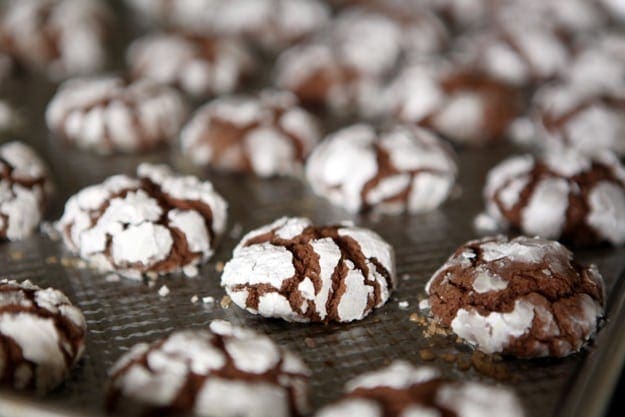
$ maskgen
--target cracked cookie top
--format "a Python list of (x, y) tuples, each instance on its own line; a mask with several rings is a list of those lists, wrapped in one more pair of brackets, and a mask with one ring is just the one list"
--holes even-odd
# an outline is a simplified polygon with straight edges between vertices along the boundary
[(510, 125), (521, 112), (521, 97), (518, 89), (470, 66), (462, 65), (443, 60), (438, 60), (427, 63), (419, 62), (405, 66), (386, 88), (383, 97), (384, 112), (406, 123), (412, 123), (429, 128), (446, 138), (463, 145), (476, 146), (487, 145), (502, 139), (505, 135)]
[(393, 248), (373, 231), (346, 225), (316, 227), (309, 219), (284, 217), (247, 234), (235, 249), (231, 260), (225, 265), (221, 281), (234, 303), (252, 313), (296, 322), (348, 322), (362, 319), (374, 309), (385, 304), (396, 285), (394, 253)]
[(109, 32), (111, 15), (105, 3), (97, 0), (19, 0), (21, 1), (4, 2), (7, 6), (0, 10), (0, 48), (23, 65), (45, 71), (50, 76), (55, 79), (76, 75), (87, 74), (99, 69), (105, 64), (107, 56), (106, 42)]
[(489, 171), (484, 190), (487, 214), (501, 225), (522, 231), (525, 235), (536, 235), (551, 239), (556, 239), (582, 246), (589, 246), (607, 243), (618, 245), (625, 243), (625, 169), (614, 155), (608, 153), (586, 156), (572, 149), (550, 151), (538, 159), (528, 155), (510, 157)]
[(48, 201), (52, 192), (52, 185), (48, 177), (48, 170), (44, 163), (30, 147), (20, 142), (11, 142), (0, 145), (0, 240), (7, 240), (14, 241), (23, 239), (31, 235), (41, 221)]
[(310, 113), (300, 107), (295, 96), (288, 92), (266, 90), (255, 96), (233, 96), (217, 98), (199, 109), (183, 129), (180, 140), (183, 153), (197, 165), (207, 165), (217, 170), (233, 172), (251, 172), (261, 177), (267, 177), (281, 175), (294, 175), (300, 172), (305, 159), (320, 139), (320, 133), (317, 121)]
[(166, 165), (143, 164), (138, 167), (137, 178), (121, 175), (110, 177), (102, 183), (85, 188), (68, 200), (63, 216), (57, 223), (57, 227), (62, 234), (67, 247), (102, 270), (114, 270), (132, 278), (139, 278), (144, 274), (163, 274), (182, 270), (186, 273), (192, 273), (195, 267), (207, 261), (212, 255), (218, 237), (225, 229), (227, 204), (208, 181), (201, 181), (195, 177), (175, 175)]
[(522, 417), (524, 414), (519, 400), (512, 392), (506, 389), (477, 382), (457, 381), (442, 377), (437, 369), (424, 366), (416, 367), (402, 360), (397, 360), (387, 367), (360, 375), (347, 383), (346, 392), (341, 399), (319, 411), (315, 417), (349, 417), (353, 416), (374, 417), (432, 417), (436, 416), (455, 417), (469, 417), (473, 416), (490, 417)]
[(191, 96), (200, 97), (231, 93), (240, 87), (244, 80), (250, 76), (255, 66), (254, 58), (242, 42), (233, 38), (223, 38), (176, 33), (156, 32), (144, 36), (136, 40), (129, 46), (126, 57), (132, 75), (134, 79), (148, 78), (158, 82), (175, 86)]
[(172, 141), (178, 134), (187, 116), (187, 107), (181, 95), (174, 89), (147, 79), (140, 80), (129, 83), (121, 78), (112, 76), (71, 79), (62, 84), (46, 109), (46, 121), (49, 129), (61, 138), (81, 148), (104, 154), (116, 152), (143, 152)]
[(19, 389), (31, 389), (43, 394), (58, 386), (81, 357), (85, 346), (86, 324), (83, 314), (62, 292), (52, 288), (43, 289), (27, 281), (19, 282), (3, 279), (0, 283), (0, 384), (6, 385)]
[(317, 147), (308, 160), (306, 170), (307, 179), (316, 193), (327, 198), (333, 203), (343, 207), (352, 212), (365, 212), (369, 211), (389, 213), (408, 212), (412, 213), (428, 211), (436, 208), (446, 200), (455, 182), (457, 170), (453, 150), (431, 132), (421, 128), (410, 126), (396, 126), (388, 130), (378, 131), (368, 124), (358, 124), (343, 129), (331, 135)]
[(109, 409), (122, 411), (128, 399), (147, 406), (157, 413), (191, 412), (200, 416), (243, 417), (280, 417), (301, 416), (308, 412), (307, 383), (310, 371), (302, 361), (290, 352), (278, 346), (268, 337), (221, 320), (215, 320), (210, 325), (210, 329), (177, 331), (162, 339), (150, 344), (143, 343), (136, 345), (120, 358), (110, 371), (107, 402)]
[(433, 316), (444, 325), (450, 327), (459, 336), (486, 353), (501, 353), (525, 358), (551, 356), (562, 357), (580, 350), (597, 329), (598, 319), (603, 315), (604, 287), (602, 278), (595, 265), (583, 266), (576, 263), (571, 252), (558, 242), (538, 238), (520, 237), (512, 239), (500, 236), (471, 241), (461, 246), (432, 277), (426, 287)]

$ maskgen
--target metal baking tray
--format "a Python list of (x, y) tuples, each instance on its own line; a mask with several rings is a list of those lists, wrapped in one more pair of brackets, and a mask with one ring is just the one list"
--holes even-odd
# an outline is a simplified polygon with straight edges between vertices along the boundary
[[(505, 144), (488, 149), (458, 149), (460, 176), (454, 197), (440, 209), (427, 214), (396, 216), (353, 216), (314, 196), (302, 178), (257, 179), (252, 177), (199, 172), (200, 176), (210, 179), (229, 202), (229, 227), (214, 257), (195, 278), (174, 275), (157, 280), (154, 286), (128, 280), (111, 281), (110, 276), (90, 270), (64, 249), (62, 244), (41, 233), (19, 243), (0, 244), (1, 276), (19, 280), (29, 279), (41, 286), (53, 286), (65, 292), (84, 312), (89, 328), (86, 353), (65, 384), (45, 398), (38, 398), (28, 394), (0, 391), (0, 416), (103, 416), (104, 387), (108, 369), (121, 354), (136, 343), (154, 340), (176, 329), (205, 327), (212, 319), (222, 318), (267, 333), (278, 343), (298, 353), (312, 369), (311, 390), (313, 406), (319, 407), (339, 396), (346, 381), (361, 373), (384, 365), (397, 358), (436, 366), (449, 376), (510, 385), (521, 397), (528, 417), (598, 417), (604, 415), (625, 359), (625, 332), (619, 331), (619, 323), (625, 322), (625, 248), (606, 248), (574, 252), (580, 260), (597, 264), (605, 279), (608, 295), (606, 320), (597, 338), (587, 350), (563, 359), (520, 360), (493, 358), (474, 354), (470, 348), (427, 324), (419, 311), (418, 303), (424, 296), (424, 285), (431, 275), (460, 244), (477, 236), (472, 226), (473, 219), (482, 209), (481, 189), (488, 170), (507, 155), (520, 151), (511, 145)], [(285, 215), (308, 216), (320, 224), (349, 220), (377, 231), (394, 246), (396, 251), (399, 286), (388, 303), (362, 321), (348, 324), (295, 324), (253, 316), (233, 305), (221, 303), (224, 292), (219, 286), (220, 271), (243, 232)], [(97, 156), (65, 146), (49, 136), (43, 117), (46, 104), (56, 87), (41, 77), (20, 77), (1, 87), (2, 95), (16, 104), (22, 116), (22, 127), (17, 135), (1, 139), (18, 138), (32, 145), (48, 161), (58, 190), (46, 219), (50, 221), (59, 218), (67, 198), (82, 188), (117, 173), (132, 173), (139, 162), (145, 161), (170, 163), (180, 171), (190, 172), (188, 164), (173, 151), (163, 150), (140, 156)], [(167, 297), (158, 296), (158, 289), (166, 283), (171, 292)], [(118, 51), (131, 30), (115, 41)], [(214, 297), (215, 303), (202, 303), (202, 297)], [(190, 301), (195, 294), (200, 302)]]

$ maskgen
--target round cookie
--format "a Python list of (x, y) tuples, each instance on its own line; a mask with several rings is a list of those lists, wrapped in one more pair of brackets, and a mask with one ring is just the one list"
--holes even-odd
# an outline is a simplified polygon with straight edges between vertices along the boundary
[(410, 65), (403, 69), (386, 89), (384, 101), (386, 112), (404, 122), (421, 125), (429, 128), (457, 143), (472, 146), (483, 146), (501, 140), (506, 133), (510, 125), (519, 114), (521, 109), (519, 90), (485, 74), (461, 67), (457, 68), (448, 61), (433, 61), (428, 64), (420, 63)]
[(154, 148), (161, 144), (170, 142), (175, 138), (186, 118), (187, 108), (180, 94), (172, 88), (145, 79), (128, 83), (119, 77), (106, 77), (73, 79), (63, 83), (46, 109), (46, 121), (49, 128), (59, 137), (81, 148), (92, 150), (101, 154), (109, 154), (115, 152), (144, 152)]
[(349, 112), (353, 107), (364, 113), (376, 113), (379, 90), (384, 77), (394, 69), (402, 53), (402, 31), (399, 25), (391, 19), (381, 14), (362, 10), (347, 10), (337, 17), (333, 25), (314, 39), (297, 45), (283, 52), (279, 57), (276, 67), (276, 83), (279, 87), (294, 92), (305, 105), (326, 107), (336, 111)]
[(107, 56), (106, 43), (109, 32), (111, 14), (105, 3), (97, 0), (21, 0), (8, 2), (0, 14), (0, 45), (4, 45), (7, 52), (23, 65), (44, 71), (53, 78), (63, 78), (68, 76), (91, 73), (99, 69), (105, 64)]
[[(489, 22), (493, 17), (494, 8), (498, 5), (499, 0), (424, 0), (419, 2), (434, 10), (449, 24), (463, 30), (469, 28), (483, 26)], [(410, 2), (410, 0), (405, 1)]]
[(397, 214), (403, 212), (415, 213), (433, 210), (446, 200), (455, 182), (457, 171), (453, 150), (449, 146), (430, 132), (422, 128), (410, 126), (398, 126), (379, 132), (369, 125), (359, 124), (342, 129), (331, 135), (316, 148), (307, 162), (306, 171), (307, 178), (315, 193), (328, 199), (334, 204), (341, 206), (352, 212), (380, 212), (390, 214)]
[(52, 193), (52, 185), (48, 177), (48, 170), (44, 163), (30, 147), (20, 142), (11, 142), (0, 145), (0, 241), (5, 240), (14, 241), (21, 240), (31, 235), (38, 226), (42, 219), (44, 211)]
[(326, 4), (317, 0), (177, 0), (125, 0), (129, 5), (143, 17), (170, 27), (205, 35), (241, 36), (269, 50), (276, 51), (301, 40), (321, 28), (329, 20), (330, 12)]
[(387, 367), (360, 375), (347, 383), (346, 392), (338, 401), (321, 409), (314, 417), (349, 417), (353, 416), (370, 417), (434, 417), (438, 416), (455, 417), (523, 417), (524, 413), (519, 400), (512, 392), (506, 389), (477, 382), (452, 380), (442, 377), (437, 369), (424, 366), (416, 367), (402, 360), (396, 360)]
[[(537, 140), (540, 145), (548, 147), (570, 147), (586, 154), (592, 154), (601, 151), (611, 151), (620, 156), (625, 155), (625, 83), (621, 83), (620, 87), (611, 88), (600, 88), (597, 84), (594, 88), (587, 84), (583, 85), (579, 84), (568, 83), (546, 86), (537, 92), (533, 105), (533, 115), (537, 129)], [(605, 82), (610, 83), (606, 77)]]
[(160, 83), (172, 85), (194, 97), (204, 97), (232, 92), (239, 88), (245, 79), (249, 78), (255, 66), (254, 59), (241, 41), (234, 39), (158, 32), (146, 35), (132, 42), (127, 51), (126, 58), (133, 79), (148, 78)]
[(558, 242), (521, 236), (513, 239), (501, 236), (471, 241), (461, 246), (432, 277), (426, 286), (432, 315), (442, 324), (451, 328), (457, 335), (487, 354), (498, 353), (526, 358), (551, 356), (564, 357), (580, 350), (596, 331), (598, 322), (603, 313), (604, 289), (602, 278), (595, 265), (582, 266), (573, 261), (573, 254)]
[(83, 313), (61, 292), (52, 288), (43, 289), (26, 280), (20, 283), (4, 279), (0, 281), (0, 384), (17, 389), (31, 389), (43, 394), (55, 388), (68, 376), (70, 370), (81, 358), (85, 346), (86, 324)]
[(210, 330), (187, 330), (177, 331), (151, 344), (139, 343), (120, 358), (110, 371), (110, 378), (107, 401), (109, 409), (123, 411), (125, 402), (133, 401), (141, 403), (147, 407), (156, 415), (169, 415), (189, 412), (199, 416), (242, 417), (279, 417), (302, 416), (308, 412), (307, 384), (310, 373), (307, 367), (298, 357), (278, 346), (268, 337), (220, 320), (215, 320), (210, 325)]
[(189, 276), (197, 273), (197, 266), (207, 261), (213, 254), (217, 239), (225, 229), (227, 204), (208, 181), (200, 181), (196, 177), (175, 175), (166, 165), (141, 164), (137, 170), (137, 178), (121, 175), (112, 176), (100, 184), (86, 187), (67, 201), (63, 215), (56, 225), (69, 249), (102, 270), (114, 270), (130, 278), (140, 279), (144, 274), (151, 275), (182, 271)]
[(234, 250), (232, 259), (225, 265), (220, 282), (234, 303), (252, 313), (296, 322), (348, 322), (362, 319), (377, 308), (385, 304), (396, 285), (394, 251), (392, 247), (373, 231), (346, 225), (316, 227), (308, 218), (283, 218), (250, 232), (244, 237)]
[(606, 243), (617, 245), (625, 244), (625, 169), (612, 154), (603, 154), (589, 157), (572, 150), (561, 150), (548, 153), (540, 160), (528, 155), (511, 157), (489, 171), (484, 191), (487, 214), (501, 225), (519, 230), (526, 235), (562, 240), (577, 245), (588, 246)]
[(625, 97), (625, 35), (615, 31), (605, 31), (596, 36), (585, 38), (575, 44), (575, 53), (571, 62), (561, 76), (565, 83), (569, 83), (589, 94), (603, 94), (615, 97)]
[(532, 19), (518, 19), (518, 13), (511, 17), (504, 19), (494, 28), (488, 28), (477, 33), (460, 38), (458, 47), (463, 55), (464, 65), (473, 68), (498, 81), (515, 86), (524, 87), (533, 86), (554, 78), (564, 70), (570, 62), (570, 55), (566, 44), (551, 25), (536, 22)]
[(552, 0), (548, 1), (538, 0), (526, 0), (522, 2), (506, 0), (499, 2), (493, 12), (493, 24), (503, 28), (508, 25), (513, 25), (521, 23), (537, 26), (547, 26), (557, 33), (563, 42), (595, 32), (603, 30), (607, 25), (607, 16), (596, 0)]
[(256, 96), (234, 96), (217, 98), (199, 109), (181, 132), (181, 145), (183, 153), (198, 165), (206, 165), (219, 170), (233, 172), (251, 172), (261, 177), (296, 174), (300, 171), (305, 159), (320, 138), (319, 127), (315, 118), (297, 105), (297, 98), (288, 92), (265, 91)]
[(215, 27), (217, 32), (228, 35), (243, 36), (255, 43), (271, 51), (277, 51), (304, 39), (319, 30), (329, 21), (330, 15), (329, 7), (323, 2), (318, 0), (229, 0), (221, 4), (215, 16)]

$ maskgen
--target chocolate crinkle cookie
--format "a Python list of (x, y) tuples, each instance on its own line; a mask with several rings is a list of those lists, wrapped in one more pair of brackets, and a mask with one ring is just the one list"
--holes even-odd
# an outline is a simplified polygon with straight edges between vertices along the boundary
[(589, 94), (605, 94), (609, 96), (620, 97), (625, 96), (625, 34), (615, 31), (602, 31), (599, 35), (585, 37), (574, 45), (576, 51), (571, 62), (561, 76), (565, 83), (569, 83)]
[(15, 0), (5, 2), (0, 11), (0, 49), (24, 66), (44, 71), (54, 79), (75, 75), (91, 73), (98, 70), (105, 64), (107, 56), (106, 43), (110, 31), (111, 15), (106, 3), (98, 0)]
[(20, 142), (11, 142), (0, 145), (0, 240), (6, 240), (15, 241), (23, 239), (31, 235), (41, 221), (46, 207), (52, 193), (52, 184), (48, 177), (48, 170), (44, 163), (30, 147)]
[(264, 91), (257, 96), (237, 96), (221, 97), (201, 107), (187, 124), (181, 134), (181, 145), (183, 153), (198, 165), (206, 165), (218, 170), (233, 172), (250, 172), (262, 177), (297, 174), (301, 169), (305, 159), (321, 137), (317, 121), (311, 114), (299, 107), (295, 96), (288, 92)]
[(115, 152), (143, 152), (172, 141), (178, 133), (187, 116), (187, 107), (182, 97), (175, 89), (144, 79), (128, 83), (119, 77), (106, 76), (95, 78), (82, 78), (66, 81), (59, 89), (49, 104), (46, 111), (46, 121), (49, 128), (59, 137), (81, 148), (92, 150), (101, 154), (109, 154)]
[(276, 83), (280, 87), (294, 92), (305, 105), (326, 107), (335, 111), (347, 112), (352, 106), (365, 113), (374, 113), (381, 81), (395, 66), (401, 54), (401, 31), (399, 26), (391, 19), (381, 14), (362, 10), (347, 10), (336, 18), (335, 24), (312, 40), (295, 46), (284, 51), (279, 57), (276, 68)]
[(107, 402), (110, 410), (125, 412), (125, 406), (132, 402), (142, 404), (155, 415), (176, 415), (182, 412), (189, 412), (199, 416), (240, 417), (282, 417), (301, 416), (308, 412), (308, 385), (309, 369), (297, 356), (278, 346), (268, 337), (220, 320), (214, 320), (209, 329), (176, 331), (168, 336), (151, 344), (142, 343), (134, 346), (116, 362), (110, 371)]
[(169, 27), (205, 35), (209, 34), (244, 37), (264, 48), (275, 51), (303, 39), (326, 24), (330, 16), (330, 10), (324, 2), (316, 0), (183, 0), (126, 0), (126, 3), (147, 20), (159, 22)]
[(394, 251), (392, 247), (373, 231), (348, 225), (315, 227), (309, 219), (285, 217), (246, 234), (233, 252), (233, 257), (224, 267), (221, 282), (234, 303), (254, 314), (298, 322), (348, 322), (362, 319), (377, 308), (385, 304), (396, 285)]
[(500, 236), (471, 241), (461, 246), (432, 277), (426, 286), (432, 315), (445, 326), (449, 326), (457, 335), (485, 353), (499, 353), (526, 358), (551, 356), (562, 357), (579, 351), (596, 331), (599, 318), (603, 315), (604, 287), (602, 278), (595, 265), (583, 266), (573, 261), (573, 254), (560, 243), (539, 238), (519, 237), (512, 239)]
[(404, 122), (420, 125), (431, 129), (456, 143), (472, 146), (484, 146), (502, 139), (512, 123), (521, 111), (521, 98), (517, 88), (494, 78), (485, 73), (453, 64), (447, 61), (433, 61), (429, 63), (420, 62), (408, 65), (399, 73), (386, 89), (383, 100), (386, 113)]
[(510, 227), (529, 235), (536, 235), (551, 239), (556, 239), (582, 246), (589, 246), (607, 243), (618, 245), (625, 243), (625, 170), (613, 154), (603, 154), (592, 156), (584, 156), (573, 150), (551, 151), (539, 160), (529, 155), (511, 157), (498, 165), (489, 172), (484, 191), (486, 213), (504, 227)]
[(4, 279), (0, 281), (0, 384), (18, 389), (28, 389), (43, 394), (57, 387), (68, 375), (70, 370), (81, 358), (85, 346), (86, 324), (83, 313), (61, 292), (52, 288), (43, 289), (26, 280), (20, 283)]
[(208, 181), (201, 181), (195, 177), (175, 175), (166, 165), (141, 164), (137, 169), (138, 178), (121, 175), (110, 177), (100, 184), (85, 188), (68, 200), (62, 217), (55, 226), (62, 234), (67, 247), (101, 270), (114, 270), (130, 278), (181, 271), (188, 275), (195, 275), (197, 266), (205, 262), (212, 256), (217, 239), (225, 228), (227, 204)]
[(494, 79), (514, 86), (527, 87), (539, 84), (554, 78), (564, 70), (570, 62), (569, 45), (563, 41), (553, 26), (548, 24), (535, 22), (531, 20), (519, 18), (519, 13), (504, 19), (493, 28), (489, 28), (460, 38), (458, 46), (468, 66), (478, 69)]
[(346, 392), (338, 401), (325, 407), (315, 414), (315, 417), (350, 417), (354, 416), (371, 417), (435, 417), (439, 416), (452, 417), (523, 417), (524, 413), (520, 401), (514, 393), (507, 389), (477, 382), (451, 380), (442, 376), (437, 369), (424, 366), (416, 367), (402, 360), (396, 360), (387, 367), (360, 375), (347, 383)]
[(538, 91), (534, 100), (533, 109), (538, 144), (544, 147), (563, 146), (574, 148), (582, 153), (591, 154), (604, 150), (611, 151), (621, 156), (625, 155), (625, 81), (620, 86), (616, 86), (612, 89), (602, 89), (586, 87), (582, 84), (568, 83), (546, 86)]
[(234, 92), (250, 76), (256, 64), (244, 43), (234, 38), (224, 38), (177, 33), (166, 33), (158, 32), (146, 35), (134, 41), (129, 47), (127, 54), (127, 60), (133, 79), (148, 78), (161, 83), (172, 85), (195, 97), (203, 97)]
[(396, 214), (404, 212), (414, 213), (433, 210), (446, 200), (455, 182), (457, 171), (453, 149), (429, 131), (419, 127), (398, 125), (387, 130), (377, 131), (370, 125), (358, 124), (343, 129), (331, 135), (317, 147), (308, 160), (306, 170), (307, 179), (316, 193), (327, 198), (333, 203), (343, 207), (352, 212), (378, 212), (390, 214)]

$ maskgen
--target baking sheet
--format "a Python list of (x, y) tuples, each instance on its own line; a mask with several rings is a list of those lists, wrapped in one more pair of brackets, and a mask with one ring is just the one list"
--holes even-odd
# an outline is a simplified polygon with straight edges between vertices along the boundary
[[(482, 210), (481, 189), (487, 170), (516, 149), (509, 144), (490, 149), (459, 149), (460, 176), (454, 198), (440, 209), (430, 213), (410, 216), (353, 216), (314, 196), (302, 179), (288, 178), (261, 180), (250, 177), (199, 172), (200, 176), (210, 179), (230, 203), (229, 226), (214, 258), (193, 278), (176, 275), (159, 279), (153, 287), (124, 279), (113, 283), (109, 275), (92, 271), (64, 250), (62, 243), (40, 234), (21, 242), (0, 244), (1, 276), (19, 280), (29, 279), (41, 286), (53, 286), (65, 292), (85, 313), (89, 330), (85, 356), (66, 383), (46, 398), (0, 391), (0, 415), (13, 416), (97, 416), (102, 413), (103, 391), (107, 370), (120, 355), (136, 343), (154, 340), (176, 329), (205, 327), (212, 319), (222, 318), (268, 333), (275, 341), (299, 354), (312, 369), (311, 388), (313, 406), (318, 407), (338, 397), (345, 382), (352, 377), (400, 358), (436, 366), (449, 376), (511, 385), (521, 397), (528, 417), (601, 416), (618, 379), (625, 354), (625, 333), (618, 331), (617, 323), (625, 321), (625, 249), (604, 248), (592, 251), (574, 251), (580, 260), (597, 263), (605, 279), (608, 297), (608, 317), (594, 345), (587, 351), (564, 359), (518, 360), (482, 357), (450, 336), (432, 332), (419, 314), (418, 301), (424, 297), (423, 286), (430, 276), (460, 244), (477, 236), (472, 227), (473, 218)], [(349, 324), (294, 324), (252, 316), (235, 306), (220, 305), (224, 292), (219, 285), (220, 270), (242, 233), (284, 215), (308, 216), (320, 224), (350, 220), (377, 231), (396, 248), (399, 285), (388, 304), (362, 321)], [(60, 217), (65, 200), (80, 189), (117, 173), (133, 173), (137, 164), (144, 161), (165, 162), (184, 172), (193, 171), (177, 153), (162, 150), (142, 156), (101, 157), (70, 148), (51, 138), (44, 124), (45, 105), (56, 87), (41, 77), (23, 78), (2, 86), (2, 93), (16, 104), (23, 117), (23, 127), (16, 137), (34, 146), (50, 165), (58, 191), (47, 217), (51, 221)], [(171, 292), (167, 297), (158, 296), (158, 289), (166, 284)], [(118, 47), (133, 29), (128, 29), (114, 41)], [(214, 297), (215, 304), (203, 304), (202, 297)], [(200, 300), (197, 304), (190, 301), (195, 294)]]

